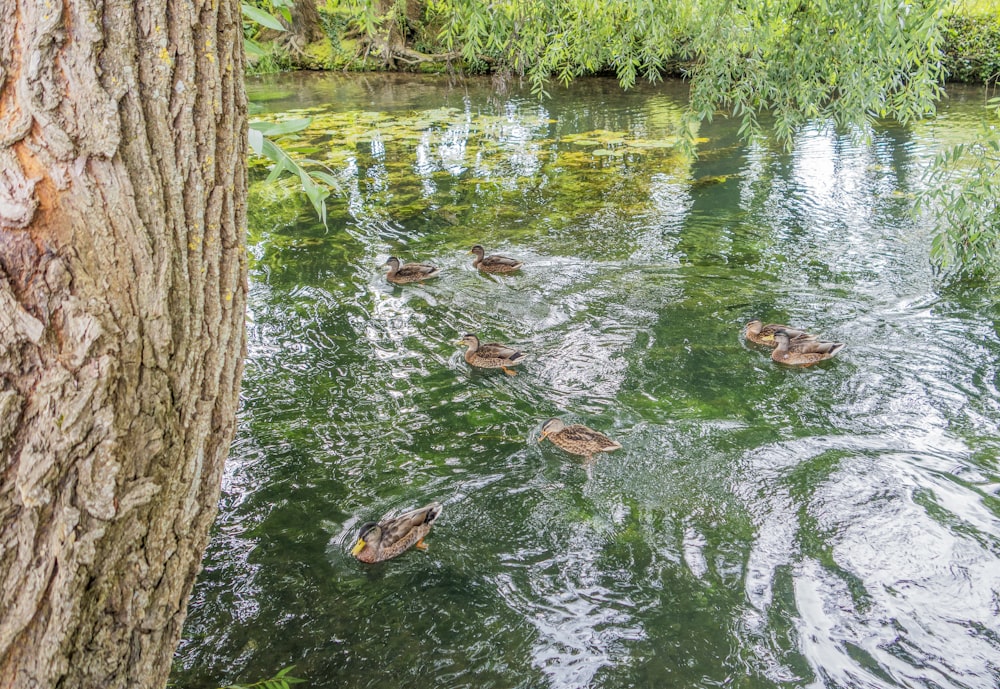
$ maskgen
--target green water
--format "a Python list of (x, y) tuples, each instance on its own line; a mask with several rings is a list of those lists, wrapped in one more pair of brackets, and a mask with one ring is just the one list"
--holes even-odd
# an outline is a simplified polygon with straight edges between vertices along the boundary
[[(741, 145), (730, 121), (702, 126), (698, 161), (684, 161), (665, 146), (685, 93), (679, 84), (646, 86), (623, 95), (611, 81), (587, 80), (540, 103), (524, 91), (494, 92), (488, 79), (447, 83), (413, 76), (291, 76), (250, 84), (251, 98), (271, 117), (315, 116), (316, 128), (297, 144), (339, 176), (345, 199), (333, 201), (327, 230), (288, 183), (252, 187), (249, 349), (239, 429), (225, 476), (219, 515), (193, 598), (172, 681), (182, 687), (206, 687), (265, 678), (289, 665), (313, 687), (993, 688), (1000, 682), (1000, 424), (998, 305), (985, 293), (941, 291), (928, 264), (929, 228), (908, 213), (927, 161), (942, 144), (972, 135), (982, 93), (954, 91), (937, 121), (905, 129), (879, 126), (866, 144), (817, 124), (787, 153), (776, 144)], [(435, 500), (445, 503), (427, 550), (368, 567), (348, 553), (360, 523)], [(848, 344), (837, 359), (803, 371), (779, 367), (740, 337), (741, 325), (755, 317), (796, 325)], [(589, 466), (536, 438), (544, 419), (556, 415), (600, 429), (624, 446)], [(531, 356), (516, 376), (469, 370), (455, 342), (464, 331), (515, 345)], [(438, 264), (443, 277), (423, 285), (391, 286), (378, 266), (390, 255)], [(521, 275), (498, 278), (477, 274), (466, 251), (475, 243), (525, 261)]]

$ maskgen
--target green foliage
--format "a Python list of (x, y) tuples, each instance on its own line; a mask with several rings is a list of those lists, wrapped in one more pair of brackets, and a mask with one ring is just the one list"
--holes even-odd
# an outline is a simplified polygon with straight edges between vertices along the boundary
[[(549, 240), (551, 247), (571, 246), (580, 253), (584, 243), (599, 255), (626, 258), (638, 249), (638, 237), (613, 231), (617, 217), (634, 218), (650, 213), (650, 173), (682, 182), (689, 177), (690, 159), (678, 153), (676, 137), (670, 136), (683, 111), (672, 100), (657, 98), (642, 103), (642, 126), (568, 131), (551, 121), (545, 109), (527, 106), (516, 117), (516, 129), (524, 134), (511, 138), (511, 113), (467, 112), (463, 107), (373, 112), (324, 107), (287, 114), (289, 118), (312, 116), (312, 123), (296, 144), (320, 149), (311, 155), (332, 171), (346, 199), (329, 205), (330, 227), (353, 228), (358, 215), (407, 228), (415, 240), (431, 225), (443, 244), (467, 251), (470, 235), (487, 244), (534, 239), (539, 226), (561, 228)], [(256, 182), (250, 186), (251, 228), (293, 227), (309, 209), (293, 191), (290, 176), (281, 183)], [(430, 153), (428, 164), (415, 167), (414, 149), (418, 147)], [(310, 241), (301, 229), (289, 231), (288, 240), (295, 243)], [(603, 218), (596, 228), (590, 219)], [(274, 242), (277, 235), (269, 234), (266, 242)], [(271, 257), (288, 255), (275, 251)]]
[(351, 13), (336, 0), (327, 0), (326, 4), (318, 9), (323, 30), (333, 48), (340, 49), (344, 35), (348, 30), (351, 20)]
[(325, 5), (318, 8), (321, 27), (326, 37), (325, 41), (312, 43), (304, 48), (298, 60), (297, 68), (314, 70), (375, 71), (382, 65), (364, 56), (355, 31), (354, 14), (339, 0), (327, 0)]
[[(613, 71), (627, 88), (641, 77), (652, 78), (698, 68), (709, 57), (738, 56), (754, 68), (769, 57), (787, 51), (804, 60), (803, 66), (826, 63), (825, 75), (876, 56), (871, 66), (900, 67), (899, 53), (938, 59), (933, 46), (927, 44), (928, 33), (911, 41), (900, 41), (898, 35), (934, 19), (940, 23), (941, 65), (951, 80), (984, 82), (1000, 74), (1000, 3), (996, 0), (942, 0), (866, 3), (859, 0), (828, 0), (816, 4), (792, 0), (743, 7), (723, 0), (678, 3), (564, 0), (534, 4), (521, 0), (493, 4), (479, 0), (325, 0), (326, 32), (335, 48), (348, 33), (374, 39), (396, 32), (414, 49), (423, 53), (461, 52), (460, 66), (465, 72), (504, 71), (530, 75), (537, 90), (543, 91), (549, 78), (568, 80), (584, 74)], [(345, 55), (345, 68), (372, 68), (367, 60)], [(812, 45), (837, 44), (837, 51), (811, 52)], [(746, 72), (748, 65), (735, 64), (737, 73)], [(855, 81), (862, 82), (871, 71), (864, 72)], [(725, 43), (736, 46), (736, 52), (725, 48)]]
[(306, 129), (311, 123), (311, 118), (298, 119), (275, 123), (256, 121), (251, 122), (248, 134), (250, 147), (257, 155), (272, 161), (273, 165), (266, 181), (274, 181), (284, 172), (290, 172), (298, 177), (303, 191), (306, 195), (320, 219), (325, 225), (327, 220), (326, 201), (330, 193), (329, 188), (338, 189), (338, 183), (328, 169), (321, 170), (307, 169), (305, 164), (322, 165), (316, 161), (305, 157), (293, 158), (288, 151), (296, 152), (294, 145), (297, 140), (293, 135)]
[[(286, 30), (284, 26), (275, 14), (245, 2), (241, 4), (243, 16), (262, 26), (273, 30), (282, 32)], [(281, 7), (287, 12), (287, 7)]]
[(1000, 9), (1000, 1), (996, 0), (953, 0), (947, 12), (958, 15), (971, 15), (980, 16), (990, 14), (996, 14)]
[(245, 44), (245, 49), (248, 55), (252, 56), (252, 60), (248, 61), (247, 74), (254, 75), (273, 74), (288, 71), (295, 67), (287, 52), (270, 42), (261, 44), (247, 40)]
[[(690, 106), (675, 130), (683, 153), (693, 153), (698, 122), (722, 115), (739, 118), (742, 137), (752, 139), (762, 134), (764, 121), (786, 146), (807, 121), (824, 120), (863, 133), (878, 119), (887, 118), (906, 123), (933, 113), (946, 72), (954, 78), (987, 80), (1000, 73), (1000, 18), (994, 0), (957, 3), (943, 0), (773, 0), (763, 3), (734, 3), (727, 0), (693, 0), (668, 4), (659, 0), (508, 0), (499, 3), (480, 0), (327, 0), (327, 16), (336, 17), (336, 28), (351, 27), (389, 51), (394, 40), (420, 42), (421, 49), (459, 53), (464, 65), (527, 76), (536, 94), (543, 95), (551, 78), (566, 83), (582, 75), (611, 70), (626, 89), (642, 78), (652, 80), (681, 70), (690, 80)], [(951, 275), (992, 274), (997, 240), (997, 132), (994, 125), (979, 141), (943, 154), (929, 179), (933, 187), (924, 200), (946, 227), (934, 243), (932, 259)], [(311, 175), (272, 149), (258, 151), (274, 157), (276, 174), (286, 169), (299, 175), (314, 206), (325, 210), (324, 196)]]
[(950, 80), (961, 82), (989, 82), (1000, 78), (1000, 7), (994, 7), (992, 12), (973, 15), (957, 14), (949, 16), (946, 20), (943, 63)]
[(932, 242), (931, 260), (949, 279), (994, 281), (1000, 277), (1000, 171), (1000, 98), (994, 98), (988, 104), (991, 114), (978, 138), (973, 143), (956, 145), (940, 154), (927, 174), (928, 189), (918, 200), (918, 208), (926, 209), (934, 215), (939, 231)]
[(284, 71), (290, 68), (291, 62), (286, 52), (277, 47), (272, 41), (260, 41), (261, 33), (266, 30), (282, 32), (286, 31), (282, 18), (290, 24), (292, 0), (256, 0), (256, 4), (242, 2), (241, 8), (244, 19), (244, 47), (248, 60), (248, 74), (264, 74)]
[(940, 90), (940, 1), (830, 0), (809, 3), (798, 0), (776, 0), (766, 3), (734, 3), (723, 0), (665, 3), (654, 0), (610, 0), (599, 3), (569, 0), (546, 3), (515, 1), (490, 6), (480, 0), (434, 0), (429, 5), (443, 23), (442, 42), (469, 60), (484, 56), (514, 72), (526, 75), (540, 94), (551, 77), (566, 83), (579, 75), (611, 69), (626, 89), (640, 77), (653, 80), (685, 63), (691, 80), (691, 115), (697, 119), (711, 118), (720, 110), (740, 118), (746, 135), (756, 135), (762, 115), (773, 117), (778, 135), (788, 141), (795, 128), (810, 118), (830, 118), (839, 125), (858, 125), (883, 116), (906, 121), (932, 113)]
[(228, 685), (221, 689), (290, 689), (291, 685), (303, 683), (307, 680), (294, 677), (289, 674), (295, 666), (290, 666), (281, 670), (269, 679), (263, 680), (250, 684), (236, 684)]

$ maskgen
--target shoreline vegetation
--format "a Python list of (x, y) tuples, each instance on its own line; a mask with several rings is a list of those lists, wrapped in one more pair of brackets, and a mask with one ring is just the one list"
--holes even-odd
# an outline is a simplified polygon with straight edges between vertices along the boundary
[[(423, 2), (377, 2), (364, 7), (358, 3), (328, 0), (325, 6), (316, 6), (313, 0), (284, 0), (284, 4), (270, 4), (270, 0), (258, 0), (264, 12), (269, 12), (286, 27), (283, 33), (251, 21), (245, 23), (245, 36), (258, 48), (249, 57), (247, 75), (259, 75), (293, 71), (385, 72), (480, 75), (510, 71), (486, 51), (470, 51), (467, 46), (447, 45), (442, 38), (442, 26), (431, 17)], [(956, 3), (952, 13), (943, 18), (944, 23), (941, 62), (947, 83), (996, 84), (1000, 78), (1000, 14), (993, 2), (972, 2)], [(660, 71), (663, 76), (684, 77), (692, 64), (680, 59)], [(592, 76), (616, 76), (613, 64), (596, 65), (583, 74)]]
[[(324, 0), (252, 0), (260, 5), (242, 5), (250, 75), (296, 70), (464, 75), (493, 75), (499, 89), (507, 79), (524, 79), (540, 97), (550, 85), (588, 76), (613, 76), (624, 90), (640, 81), (679, 76), (690, 85), (689, 105), (678, 125), (678, 149), (690, 155), (698, 124), (723, 110), (739, 121), (739, 137), (749, 140), (762, 135), (761, 114), (768, 115), (771, 136), (789, 146), (796, 129), (811, 119), (826, 119), (836, 127), (862, 129), (878, 118), (907, 123), (932, 115), (946, 83), (986, 86), (982, 131), (971, 141), (954, 145), (939, 154), (925, 175), (927, 189), (916, 197), (915, 212), (930, 212), (937, 230), (929, 256), (944, 280), (995, 282), (1000, 276), (1000, 139), (997, 134), (1000, 100), (1000, 0), (934, 0), (867, 4), (846, 0), (812, 3), (790, 0), (746, 6), (722, 2), (686, 2), (669, 4), (567, 0), (549, 4), (515, 0), (493, 5), (479, 0)], [(286, 170), (298, 175), (321, 220), (325, 223), (325, 200), (337, 186), (325, 170), (313, 170), (268, 139), (309, 127), (309, 119), (281, 123), (251, 122), (251, 148), (275, 163), (270, 179)]]

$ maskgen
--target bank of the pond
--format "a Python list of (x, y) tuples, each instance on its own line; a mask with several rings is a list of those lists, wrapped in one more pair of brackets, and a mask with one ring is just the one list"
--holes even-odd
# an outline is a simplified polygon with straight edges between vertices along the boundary
[[(412, 53), (409, 59), (384, 58), (373, 46), (374, 42), (365, 39), (349, 28), (350, 23), (345, 14), (318, 10), (324, 38), (310, 43), (301, 49), (288, 50), (271, 43), (265, 54), (251, 59), (248, 70), (252, 75), (298, 70), (363, 72), (461, 73), (469, 75), (489, 73), (495, 63), (485, 60), (469, 61), (456, 56), (461, 47), (449, 50), (439, 43), (440, 26), (425, 24), (415, 17), (409, 22), (410, 30), (405, 44)], [(952, 14), (945, 19), (944, 40), (941, 58), (949, 83), (979, 84), (990, 83), (1000, 77), (1000, 12), (985, 12), (981, 14)], [(686, 66), (680, 61), (664, 70), (664, 76), (683, 76)], [(595, 68), (594, 74), (611, 73), (608, 66)]]

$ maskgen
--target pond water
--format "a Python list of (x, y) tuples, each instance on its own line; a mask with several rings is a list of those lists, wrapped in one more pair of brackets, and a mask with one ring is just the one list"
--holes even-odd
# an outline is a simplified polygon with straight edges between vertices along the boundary
[[(219, 514), (191, 604), (172, 680), (179, 687), (209, 687), (265, 679), (288, 665), (313, 688), (392, 687), (829, 687), (994, 688), (1000, 683), (1000, 489), (999, 306), (987, 293), (942, 290), (928, 263), (930, 227), (909, 214), (927, 162), (943, 144), (972, 137), (983, 92), (954, 90), (935, 121), (904, 128), (879, 125), (865, 142), (819, 124), (798, 136), (790, 153), (773, 141), (746, 147), (725, 118), (702, 126), (694, 162), (675, 154), (671, 134), (684, 100), (684, 85), (670, 82), (622, 93), (612, 80), (587, 79), (540, 101), (515, 85), (499, 92), (489, 79), (292, 74), (249, 84), (260, 118), (315, 117), (312, 129), (292, 145), (327, 165), (342, 185), (325, 228), (290, 180), (252, 185), (249, 346), (238, 435), (225, 474)], [(349, 555), (360, 523), (434, 500), (445, 505), (424, 552), (412, 550), (386, 563), (364, 566)], [(848, 345), (835, 359), (807, 369), (782, 368), (740, 334), (753, 317), (803, 328)], [(624, 447), (589, 464), (536, 438), (551, 415), (600, 429)], [(514, 345), (530, 356), (517, 375), (470, 370), (456, 341), (464, 331)], [(380, 267), (390, 255), (440, 265), (442, 277), (422, 285), (392, 286)], [(468, 249), (475, 243), (526, 262), (519, 275), (493, 278), (474, 271)]]

